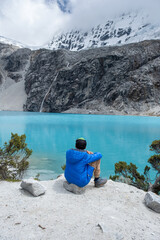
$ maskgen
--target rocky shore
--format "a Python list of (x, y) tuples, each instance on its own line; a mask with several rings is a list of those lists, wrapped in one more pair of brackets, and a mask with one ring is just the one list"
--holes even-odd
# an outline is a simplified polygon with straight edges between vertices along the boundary
[(47, 190), (45, 194), (38, 197), (34, 197), (20, 188), (20, 182), (13, 183), (1, 181), (0, 184), (0, 224), (1, 228), (0, 235), (0, 240), (40, 240), (45, 239), (49, 240), (56, 239), (60, 240), (65, 239), (77, 240), (83, 239), (92, 240), (96, 239), (119, 240), (159, 240), (160, 236), (160, 215), (145, 206), (144, 201), (145, 192), (136, 188), (123, 183), (117, 183), (109, 180), (105, 186), (101, 188), (94, 188), (93, 181), (88, 185), (84, 194), (80, 195), (76, 195), (67, 191), (63, 187), (64, 177), (62, 176), (55, 180), (41, 182)]
[(82, 109), (76, 108), (72, 108), (61, 113), (79, 114), (84, 114), (107, 115), (125, 115), (142, 116), (155, 116), (159, 117), (160, 115), (160, 107), (156, 107), (151, 109), (147, 111), (144, 111), (146, 110), (140, 112), (136, 111), (118, 111), (113, 109), (107, 108), (104, 107), (104, 108), (95, 109), (91, 108), (92, 109), (80, 108)]

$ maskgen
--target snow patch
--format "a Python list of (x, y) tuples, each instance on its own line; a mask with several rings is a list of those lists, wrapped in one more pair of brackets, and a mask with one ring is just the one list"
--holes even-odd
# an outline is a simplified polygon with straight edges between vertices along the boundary
[(3, 111), (23, 111), (23, 106), (26, 102), (27, 98), (27, 96), (25, 92), (24, 85), (24, 80), (21, 81), (16, 83), (15, 82), (10, 85), (10, 86), (3, 90), (4, 91), (0, 93), (0, 110)]

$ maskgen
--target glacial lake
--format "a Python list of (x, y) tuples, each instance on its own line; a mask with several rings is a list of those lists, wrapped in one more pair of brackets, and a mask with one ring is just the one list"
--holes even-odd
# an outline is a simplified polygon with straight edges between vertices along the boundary
[(75, 140), (79, 137), (84, 137), (87, 141), (87, 149), (95, 152), (100, 151), (103, 156), (101, 164), (101, 177), (108, 177), (112, 174), (114, 174), (114, 164), (119, 161), (123, 161), (135, 163), (138, 167), (139, 171), (142, 173), (148, 159), (153, 153), (149, 151), (149, 145), (156, 139), (160, 139), (160, 118), (158, 117), (121, 116), (99, 115), (60, 114), (48, 113), (7, 112), (2, 111), (0, 113), (0, 146), (2, 146), (4, 142), (10, 140), (11, 133), (26, 134), (26, 140), (28, 147), (32, 149), (33, 153), (30, 159), (30, 166), (27, 172), (27, 177), (31, 176), (35, 177), (37, 173), (40, 173), (40, 179), (42, 180), (55, 179), (59, 174), (63, 173), (61, 167), (65, 162), (65, 151), (71, 148), (74, 148)]

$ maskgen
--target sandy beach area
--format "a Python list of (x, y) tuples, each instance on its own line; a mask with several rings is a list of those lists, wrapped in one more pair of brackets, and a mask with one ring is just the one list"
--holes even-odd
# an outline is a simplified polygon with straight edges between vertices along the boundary
[(67, 191), (63, 187), (64, 178), (63, 175), (56, 180), (44, 181), (39, 182), (45, 186), (47, 190), (45, 194), (38, 197), (34, 197), (27, 192), (21, 189), (19, 181), (14, 183), (2, 181), (0, 183), (0, 240), (38, 240), (69, 239), (78, 240), (82, 239), (93, 240), (101, 239), (110, 240), (160, 240), (160, 214), (157, 213), (147, 208), (143, 203), (145, 194), (145, 192), (136, 188), (123, 183), (119, 183), (109, 180), (105, 186), (101, 188), (95, 188), (92, 180), (86, 189), (85, 193), (81, 195), (76, 195)]

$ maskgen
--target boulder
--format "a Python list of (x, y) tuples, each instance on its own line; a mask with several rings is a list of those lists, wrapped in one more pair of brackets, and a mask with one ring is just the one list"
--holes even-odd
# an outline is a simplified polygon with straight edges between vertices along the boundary
[(154, 211), (160, 213), (160, 196), (158, 196), (158, 195), (154, 193), (149, 191), (150, 192), (147, 192), (144, 199), (146, 206), (150, 208)]
[(32, 194), (32, 195), (36, 197), (41, 195), (45, 193), (46, 190), (44, 186), (42, 185), (37, 181), (33, 179), (26, 179), (22, 180), (22, 181), (20, 186), (23, 187), (21, 188), (27, 191)]
[(85, 191), (85, 187), (82, 188), (77, 186), (78, 185), (72, 184), (70, 184), (66, 181), (64, 181), (63, 184), (63, 186), (66, 190), (71, 192), (75, 194), (83, 194)]

